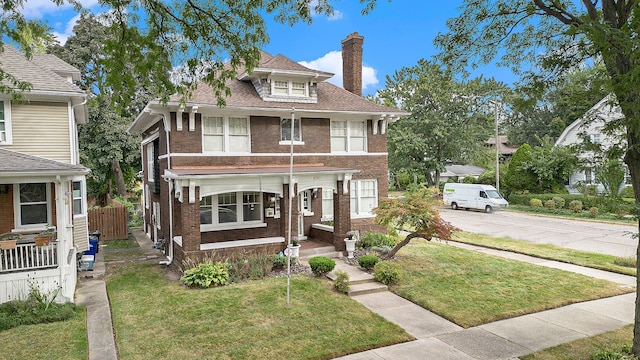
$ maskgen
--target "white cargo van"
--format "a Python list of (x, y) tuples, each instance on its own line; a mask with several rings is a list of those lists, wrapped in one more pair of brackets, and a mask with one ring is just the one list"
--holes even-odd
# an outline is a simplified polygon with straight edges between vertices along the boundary
[(456, 210), (460, 208), (469, 209), (481, 209), (488, 213), (498, 209), (505, 208), (508, 206), (508, 202), (504, 199), (494, 187), (490, 185), (453, 183), (446, 183), (443, 192), (443, 201), (446, 206), (450, 205), (452, 209)]

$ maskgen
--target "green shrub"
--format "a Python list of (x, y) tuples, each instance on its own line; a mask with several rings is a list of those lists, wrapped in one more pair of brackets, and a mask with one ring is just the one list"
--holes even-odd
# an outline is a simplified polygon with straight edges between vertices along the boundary
[(542, 204), (542, 200), (536, 198), (532, 198), (529, 203), (529, 206), (539, 208), (537, 207), (542, 207), (543, 203)]
[(333, 273), (336, 275), (336, 279), (335, 279), (333, 284), (335, 290), (341, 293), (348, 293), (349, 289), (349, 275), (345, 272), (340, 270), (337, 270)]
[(472, 176), (465, 176), (463, 179), (463, 183), (468, 184), (472, 184), (476, 183), (476, 178)]
[(42, 293), (36, 285), (30, 283), (30, 290), (26, 300), (15, 300), (0, 304), (0, 331), (6, 330), (23, 325), (28, 325), (54, 322), (67, 320), (75, 316), (76, 312), (76, 306), (72, 303), (65, 303), (61, 304), (55, 302), (61, 288), (57, 288), (46, 293)]
[(577, 200), (573, 200), (569, 202), (568, 208), (573, 211), (577, 213), (581, 212), (583, 209), (583, 204), (581, 201)]
[(549, 209), (550, 210), (555, 210), (556, 208), (556, 203), (552, 200), (546, 200), (544, 204), (545, 208)]
[(557, 209), (561, 209), (564, 208), (565, 204), (566, 203), (564, 198), (556, 196), (555, 196), (551, 199), (555, 202), (555, 206)]
[(368, 232), (360, 237), (360, 241), (356, 244), (364, 249), (368, 249), (374, 247), (386, 247), (384, 246), (395, 247), (395, 242), (390, 237), (384, 234), (373, 232)]
[(373, 255), (365, 255), (358, 258), (358, 262), (361, 267), (367, 270), (371, 269), (379, 262), (379, 258)]
[(597, 217), (598, 213), (598, 211), (599, 211), (597, 207), (590, 207), (589, 210), (590, 215), (594, 218)]
[(623, 198), (634, 198), (633, 186), (626, 186), (622, 188), (619, 193), (619, 196)]
[(195, 287), (208, 288), (211, 286), (221, 286), (229, 284), (229, 273), (226, 264), (218, 262), (214, 263), (208, 262), (198, 264), (196, 267), (186, 270), (184, 274), (181, 278), (181, 282), (190, 287)]
[[(588, 196), (580, 194), (520, 194), (510, 193), (508, 197), (509, 203), (513, 205), (522, 205), (531, 206), (529, 201), (533, 198), (541, 199), (544, 202), (550, 199), (561, 198), (565, 200), (565, 204), (569, 204), (572, 200), (579, 200), (583, 205), (583, 209), (587, 209), (593, 206), (597, 207), (601, 213), (610, 213), (614, 214), (621, 213), (629, 214), (634, 212), (634, 203), (625, 201), (618, 198), (599, 196)], [(561, 207), (556, 204), (556, 208), (560, 209)], [(564, 204), (562, 208), (566, 208)]]
[(270, 270), (280, 270), (284, 269), (287, 265), (287, 257), (276, 254), (271, 256), (272, 265), (272, 269)]
[(325, 274), (331, 271), (335, 268), (335, 261), (326, 257), (322, 256), (315, 256), (308, 260), (309, 265), (312, 271), (316, 276), (320, 276)]
[(374, 267), (374, 279), (386, 285), (398, 283), (401, 279), (401, 268), (398, 264), (386, 261), (377, 263)]
[(274, 256), (259, 254), (241, 254), (234, 258), (227, 259), (227, 264), (230, 282), (236, 283), (250, 279), (261, 279), (265, 277), (273, 270), (275, 265), (278, 265), (284, 262), (283, 268), (286, 264), (287, 258), (279, 259), (276, 260)]

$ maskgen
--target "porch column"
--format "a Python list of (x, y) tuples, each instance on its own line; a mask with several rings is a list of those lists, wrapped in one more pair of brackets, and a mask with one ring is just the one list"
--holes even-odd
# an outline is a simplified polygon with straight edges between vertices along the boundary
[[(338, 251), (342, 251), (346, 250), (346, 245), (343, 239), (347, 237), (347, 232), (351, 230), (350, 205), (350, 193), (344, 194), (343, 191), (343, 181), (337, 181), (337, 193), (334, 193), (333, 204), (334, 211), (333, 242), (334, 246)], [(349, 184), (347, 184), (347, 189), (349, 188)]]
[(180, 207), (180, 219), (182, 226), (182, 249), (186, 256), (188, 253), (200, 251), (201, 237), (200, 227), (199, 190), (199, 186), (194, 187), (195, 193), (195, 202), (191, 203), (188, 201), (189, 197), (189, 187), (183, 187), (183, 201)]

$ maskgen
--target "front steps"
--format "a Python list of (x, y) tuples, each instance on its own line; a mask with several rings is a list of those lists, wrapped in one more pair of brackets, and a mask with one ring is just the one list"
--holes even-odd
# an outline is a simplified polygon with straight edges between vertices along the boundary
[[(363, 271), (357, 267), (344, 263), (343, 252), (336, 251), (334, 246), (329, 245), (325, 246), (316, 247), (299, 251), (300, 261), (306, 263), (309, 258), (316, 256), (323, 256), (336, 260), (336, 265), (334, 270), (340, 270), (346, 272), (349, 276), (349, 290), (347, 294), (350, 297), (372, 293), (388, 291), (388, 287), (376, 281), (372, 275)], [(335, 281), (336, 276), (333, 271), (326, 275), (330, 280)]]

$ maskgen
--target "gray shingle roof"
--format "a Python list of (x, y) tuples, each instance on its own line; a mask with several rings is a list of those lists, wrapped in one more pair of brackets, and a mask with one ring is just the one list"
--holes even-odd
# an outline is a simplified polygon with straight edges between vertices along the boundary
[[(49, 66), (44, 66), (37, 64), (51, 59), (53, 55), (30, 61), (21, 53), (16, 50), (10, 45), (0, 43), (4, 49), (0, 54), (0, 67), (6, 72), (12, 75), (21, 81), (31, 82), (32, 90), (71, 93), (77, 93), (80, 95), (85, 95), (81, 89), (70, 83), (65, 79), (54, 72), (49, 68), (60, 68), (62, 60), (57, 61)], [(3, 84), (10, 86), (9, 81), (3, 80)], [(66, 64), (72, 69), (71, 65)]]
[[(234, 79), (226, 83), (231, 91), (231, 96), (225, 97), (226, 108), (242, 107), (240, 108), (281, 109), (289, 110), (293, 107), (299, 110), (375, 113), (406, 115), (404, 111), (379, 105), (339, 87), (327, 82), (318, 82), (317, 103), (300, 103), (269, 101), (264, 101), (257, 92), (251, 82)], [(314, 72), (318, 71), (307, 68), (281, 55), (273, 56), (265, 52), (261, 52), (260, 68)], [(200, 82), (188, 103), (217, 106), (217, 99), (213, 90), (205, 82)], [(175, 95), (170, 98), (170, 102), (177, 102), (181, 99)], [(239, 70), (240, 74), (244, 70)]]
[(80, 80), (81, 74), (80, 70), (52, 54), (33, 54), (32, 62), (40, 66), (48, 69), (52, 71), (61, 76), (66, 75), (71, 75), (75, 81)]
[(10, 150), (0, 148), (0, 176), (4, 176), (15, 173), (21, 173), (26, 172), (30, 173), (37, 172), (73, 173), (84, 174), (89, 170), (82, 165), (73, 165), (66, 163), (26, 154)]

